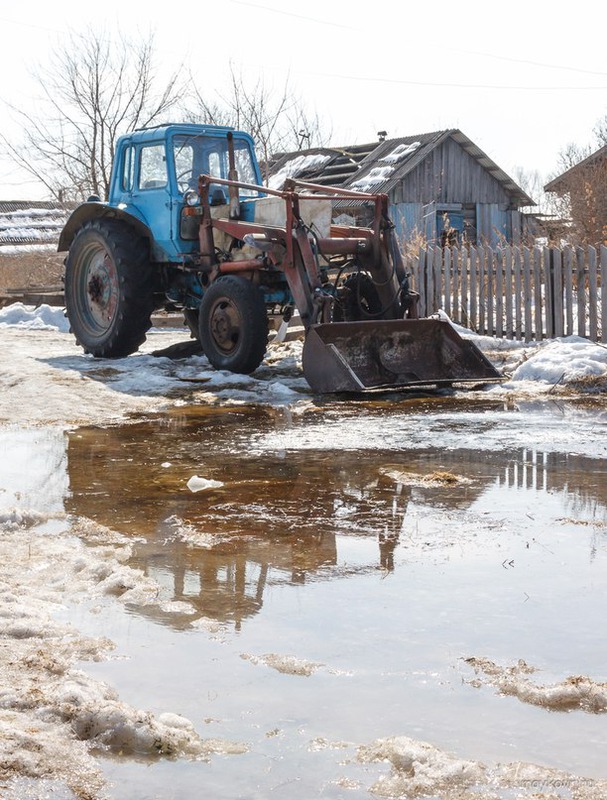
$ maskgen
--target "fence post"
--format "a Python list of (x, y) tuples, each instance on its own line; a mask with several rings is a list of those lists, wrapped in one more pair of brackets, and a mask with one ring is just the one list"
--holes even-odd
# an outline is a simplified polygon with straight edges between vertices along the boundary
[(434, 304), (434, 252), (432, 246), (428, 246), (425, 253), (425, 270), (424, 268), (426, 291), (426, 302), (425, 313), (427, 317), (435, 311)]
[(486, 248), (482, 244), (479, 248), (479, 333), (484, 334), (488, 333), (487, 327), (488, 328), (486, 308), (485, 306), (486, 300)]
[(572, 278), (573, 270), (572, 257), (573, 255), (570, 247), (566, 247), (563, 251), (563, 273), (565, 300), (565, 334), (569, 336), (574, 333), (573, 316), (573, 282)]
[(504, 248), (504, 289), (505, 311), (506, 337), (510, 339), (513, 339), (513, 279), (512, 256), (512, 247), (508, 246)]
[(589, 247), (588, 278), (589, 325), (589, 338), (593, 341), (598, 341), (598, 307), (597, 309), (598, 300), (597, 259), (597, 252), (595, 247)]
[(504, 302), (503, 275), (504, 269), (503, 260), (503, 249), (499, 248), (495, 254), (495, 278), (493, 295), (495, 298), (495, 335), (499, 338), (503, 338), (503, 324)]
[(553, 331), (554, 336), (558, 337), (562, 337), (564, 333), (563, 320), (563, 279), (561, 250), (557, 248), (551, 248), (551, 261), (553, 312), (553, 320), (554, 324)]
[(577, 247), (575, 252), (576, 256), (576, 271), (577, 293), (577, 314), (578, 318), (577, 329), (578, 336), (586, 337), (586, 269), (586, 251), (581, 247)]
[(438, 245), (434, 249), (434, 291), (435, 293), (433, 305), (435, 311), (439, 310), (443, 305), (442, 297), (443, 295), (443, 251)]
[(532, 338), (532, 308), (530, 256), (530, 250), (526, 246), (523, 250), (523, 282), (524, 304), (524, 342), (530, 342)]
[(607, 342), (607, 247), (601, 244), (600, 251), (600, 272), (601, 294), (601, 342)]
[(547, 247), (543, 247), (543, 265), (544, 287), (545, 313), (545, 329), (546, 337), (550, 339), (554, 338), (554, 318), (553, 295), (553, 286), (552, 263), (551, 249)]
[(477, 278), (478, 252), (476, 248), (471, 246), (469, 254), (470, 256), (469, 264), (470, 268), (469, 293), (469, 306), (470, 326), (472, 330), (478, 331), (477, 325), (478, 323), (478, 307), (479, 299), (477, 295)]
[(542, 250), (539, 248), (534, 248), (533, 255), (534, 299), (535, 335), (535, 340), (540, 341), (544, 336), (543, 311), (542, 288)]
[(462, 318), (459, 293), (460, 289), (460, 251), (458, 247), (454, 247), (452, 250), (452, 309), (451, 314), (453, 320), (460, 324), (462, 323)]
[(443, 308), (447, 316), (451, 317), (451, 275), (452, 255), (451, 248), (447, 247), (442, 248), (443, 264), (443, 279), (444, 295)]

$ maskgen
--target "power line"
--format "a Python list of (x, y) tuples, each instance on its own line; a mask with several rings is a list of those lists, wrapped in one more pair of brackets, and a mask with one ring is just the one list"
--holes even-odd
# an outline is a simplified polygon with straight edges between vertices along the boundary
[(566, 66), (562, 65), (552, 64), (525, 59), (519, 59), (507, 56), (485, 52), (465, 50), (449, 48), (454, 52), (459, 53), (495, 59), (512, 63), (525, 64), (539, 67), (564, 71), (568, 71), (592, 75), (607, 76), (607, 72), (591, 70), (578, 67)]
[(261, 10), (274, 14), (279, 14), (293, 18), (303, 20), (314, 22), (318, 24), (350, 30), (360, 31), (362, 29), (341, 23), (337, 23), (291, 12), (280, 9), (273, 8), (263, 5), (251, 2), (247, 2), (247, 0), (228, 0), (236, 4)]
[(517, 91), (607, 91), (607, 86), (539, 86), (492, 84), (482, 84), (451, 82), (441, 82), (419, 81), (404, 79), (325, 73), (313, 73), (307, 72), (306, 74), (316, 77), (386, 84), (408, 85), (413, 86), (439, 88), (470, 89), (502, 90)]

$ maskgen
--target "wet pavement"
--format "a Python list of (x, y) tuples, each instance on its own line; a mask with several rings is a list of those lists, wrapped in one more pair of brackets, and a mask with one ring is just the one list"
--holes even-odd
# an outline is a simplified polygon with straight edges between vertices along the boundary
[[(49, 511), (64, 510), (131, 537), (134, 551), (128, 563), (163, 586), (173, 603), (126, 607), (93, 598), (65, 609), (65, 617), (87, 634), (108, 636), (118, 645), (112, 659), (82, 667), (114, 687), (124, 701), (156, 713), (171, 711), (191, 719), (199, 734), (246, 744), (247, 753), (214, 756), (207, 762), (100, 755), (112, 799), (177, 798), (364, 798), (390, 765), (361, 763), (356, 748), (383, 737), (406, 736), (484, 764), (524, 761), (564, 770), (581, 778), (605, 778), (606, 717), (577, 709), (565, 713), (502, 694), (476, 674), (465, 659), (487, 658), (507, 669), (522, 659), (537, 669), (535, 682), (554, 685), (575, 674), (606, 680), (607, 642), (602, 634), (607, 595), (607, 410), (602, 403), (536, 401), (526, 405), (481, 399), (410, 397), (367, 401), (317, 403), (298, 410), (281, 407), (181, 407), (156, 418), (119, 426), (2, 433), (4, 444), (20, 451), (4, 490), (30, 494)], [(199, 492), (187, 487), (193, 476), (214, 483)]]

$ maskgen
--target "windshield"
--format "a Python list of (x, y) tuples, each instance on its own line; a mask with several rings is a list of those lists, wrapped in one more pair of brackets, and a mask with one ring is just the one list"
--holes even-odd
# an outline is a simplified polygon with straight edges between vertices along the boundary
[[(176, 175), (179, 191), (183, 193), (189, 188), (197, 188), (199, 174), (207, 174), (227, 180), (229, 169), (228, 142), (227, 137), (217, 137), (205, 135), (189, 135), (183, 134), (173, 137), (173, 150)], [(233, 142), (234, 146), (235, 164), (239, 180), (245, 183), (254, 184), (258, 182), (248, 142), (234, 138)], [(251, 190), (239, 190), (240, 197), (257, 197), (258, 193)]]

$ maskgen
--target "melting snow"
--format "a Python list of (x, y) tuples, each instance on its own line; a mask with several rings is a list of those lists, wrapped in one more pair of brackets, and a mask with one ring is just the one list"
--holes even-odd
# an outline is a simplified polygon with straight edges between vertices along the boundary
[(348, 188), (364, 192), (372, 192), (374, 188), (387, 181), (394, 171), (395, 166), (391, 165), (373, 167), (368, 173), (350, 184)]
[(523, 702), (555, 711), (567, 711), (578, 709), (591, 713), (607, 713), (607, 683), (596, 681), (586, 676), (570, 676), (557, 684), (541, 685), (533, 681), (529, 676), (538, 671), (522, 660), (512, 667), (501, 667), (489, 659), (472, 657), (465, 660), (481, 678), (470, 682), (473, 685), (478, 686), (484, 682), (494, 686), (501, 694), (515, 697)]
[(380, 161), (391, 163), (396, 163), (417, 150), (421, 146), (421, 142), (417, 141), (409, 144), (402, 143), (387, 154), (381, 157)]
[(332, 155), (314, 154), (308, 154), (295, 157), (289, 161), (275, 174), (269, 179), (268, 186), (273, 189), (281, 190), (285, 182), (288, 178), (295, 178), (307, 171), (321, 167), (332, 159)]

